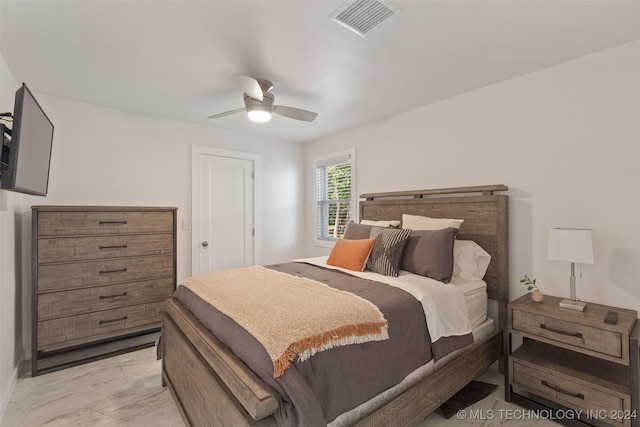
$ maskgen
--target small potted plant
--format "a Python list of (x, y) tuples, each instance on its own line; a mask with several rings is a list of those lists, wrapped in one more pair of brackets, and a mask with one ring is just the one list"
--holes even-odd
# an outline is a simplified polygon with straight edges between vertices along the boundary
[(542, 302), (544, 297), (543, 293), (537, 288), (536, 283), (536, 279), (530, 279), (526, 274), (520, 281), (520, 283), (524, 284), (529, 292), (531, 292), (531, 297), (534, 302)]

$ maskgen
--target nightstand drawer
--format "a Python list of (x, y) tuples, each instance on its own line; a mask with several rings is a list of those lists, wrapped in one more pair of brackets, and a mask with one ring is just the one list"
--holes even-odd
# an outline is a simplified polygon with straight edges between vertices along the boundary
[(540, 370), (514, 361), (513, 366), (513, 384), (521, 386), (542, 397), (571, 408), (585, 410), (603, 410), (607, 413), (623, 410), (623, 399), (594, 389), (586, 385), (575, 382), (571, 379), (558, 374), (557, 372)]
[(585, 414), (587, 418), (597, 416), (599, 420), (611, 425), (628, 427), (631, 423), (631, 418), (625, 419), (620, 414), (631, 413), (631, 388), (629, 371), (625, 366), (532, 340), (527, 340), (509, 357), (509, 381), (516, 392), (527, 392)]
[(615, 332), (558, 319), (553, 317), (536, 314), (518, 310), (513, 310), (512, 315), (512, 328), (515, 330), (556, 341), (559, 343), (565, 344), (619, 358), (623, 358), (623, 338), (621, 334)]

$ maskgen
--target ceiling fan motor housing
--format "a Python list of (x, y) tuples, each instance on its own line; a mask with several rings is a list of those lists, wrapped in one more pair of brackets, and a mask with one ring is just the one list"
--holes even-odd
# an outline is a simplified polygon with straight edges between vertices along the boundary
[(263, 92), (270, 92), (273, 88), (273, 84), (269, 80), (261, 79), (256, 79), (256, 80), (258, 83)]
[(245, 93), (244, 96), (244, 100), (247, 112), (259, 110), (264, 111), (271, 113), (273, 108), (274, 96), (270, 93), (266, 91), (263, 91), (263, 102), (254, 99), (250, 97)]

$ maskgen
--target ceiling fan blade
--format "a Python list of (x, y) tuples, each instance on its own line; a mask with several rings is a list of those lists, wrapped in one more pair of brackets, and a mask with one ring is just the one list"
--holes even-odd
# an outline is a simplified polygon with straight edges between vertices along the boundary
[(301, 109), (285, 106), (279, 106), (275, 105), (277, 106), (273, 106), (273, 112), (280, 115), (290, 118), (304, 121), (308, 122), (312, 122), (316, 118), (318, 114), (316, 113)]
[(234, 114), (241, 112), (245, 112), (246, 110), (245, 108), (241, 108), (239, 109), (233, 110), (217, 114), (206, 117), (215, 119), (220, 118)]
[(259, 83), (256, 79), (246, 76), (238, 74), (236, 76), (238, 80), (239, 84), (244, 92), (251, 98), (261, 102), (263, 101), (263, 93)]

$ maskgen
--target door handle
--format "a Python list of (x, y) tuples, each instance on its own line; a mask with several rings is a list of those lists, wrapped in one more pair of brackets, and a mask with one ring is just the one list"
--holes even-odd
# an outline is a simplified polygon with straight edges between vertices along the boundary
[(203, 248), (204, 246), (204, 248), (208, 247), (209, 243), (207, 241), (203, 241), (201, 244)]

